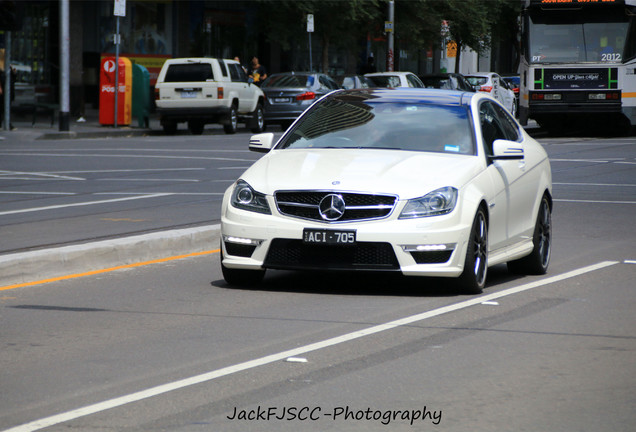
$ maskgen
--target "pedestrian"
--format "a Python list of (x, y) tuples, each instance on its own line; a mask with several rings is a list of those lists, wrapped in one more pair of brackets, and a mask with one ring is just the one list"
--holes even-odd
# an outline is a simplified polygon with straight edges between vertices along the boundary
[(362, 75), (366, 74), (367, 73), (372, 73), (376, 72), (376, 69), (374, 57), (372, 55), (367, 58), (367, 63), (361, 67), (360, 71)]
[(260, 85), (267, 77), (267, 73), (265, 67), (259, 63), (259, 59), (255, 56), (254, 56), (251, 62), (251, 72), (249, 75), (254, 81), (255, 84)]

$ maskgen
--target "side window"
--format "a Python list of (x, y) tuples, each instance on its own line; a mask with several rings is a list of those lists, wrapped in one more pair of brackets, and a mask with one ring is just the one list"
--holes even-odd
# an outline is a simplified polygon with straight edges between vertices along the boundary
[(417, 77), (413, 75), (407, 75), (407, 79), (410, 87), (420, 88), (424, 86), (423, 85)]
[(238, 64), (235, 64), (235, 66), (238, 72), (239, 76), (239, 81), (244, 82), (248, 82), (248, 78), (242, 66)]
[(218, 62), (223, 76), (226, 77), (228, 76), (228, 73), (225, 62), (224, 60), (219, 60)]
[(228, 67), (232, 83), (233, 82), (237, 82), (241, 81), (241, 77), (239, 72), (238, 69), (239, 69), (238, 65), (230, 63), (226, 66)]
[(325, 76), (319, 76), (319, 82), (321, 91), (322, 90), (329, 90), (331, 89), (329, 81)]
[(328, 82), (330, 89), (335, 90), (340, 89), (340, 86), (334, 80), (330, 79), (328, 79)]
[(498, 105), (493, 105), (497, 118), (497, 121), (500, 125), (506, 139), (512, 141), (520, 141), (520, 136), (517, 124), (511, 117), (509, 113), (505, 109)]
[(479, 113), (483, 141), (485, 150), (487, 155), (493, 155), (493, 144), (496, 139), (506, 139), (505, 134), (501, 127), (495, 108), (495, 104), (489, 101), (485, 101), (481, 103)]

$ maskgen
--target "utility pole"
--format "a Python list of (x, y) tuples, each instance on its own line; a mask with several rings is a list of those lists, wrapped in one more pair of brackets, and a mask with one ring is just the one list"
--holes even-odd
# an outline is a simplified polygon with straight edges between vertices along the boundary
[(0, 84), (4, 90), (2, 100), (4, 107), (3, 130), (10, 130), (11, 118), (10, 114), (11, 88), (10, 84), (11, 80), (11, 68), (10, 64), (11, 60), (11, 31), (5, 31), (5, 56), (4, 60), (5, 64), (5, 71), (4, 82)]
[(59, 131), (69, 131), (70, 103), (70, 56), (69, 23), (69, 0), (60, 0), (60, 14), (60, 101), (59, 124)]
[(391, 0), (388, 5), (388, 20), (385, 24), (385, 30), (388, 34), (387, 65), (387, 71), (394, 71), (394, 32), (395, 28), (394, 19), (394, 11), (395, 1)]
[(117, 128), (118, 116), (118, 105), (119, 83), (119, 52), (121, 39), (120, 34), (120, 17), (126, 17), (126, 0), (114, 0), (114, 15), (116, 18), (116, 33), (114, 37), (115, 47), (115, 82), (114, 105), (114, 128)]

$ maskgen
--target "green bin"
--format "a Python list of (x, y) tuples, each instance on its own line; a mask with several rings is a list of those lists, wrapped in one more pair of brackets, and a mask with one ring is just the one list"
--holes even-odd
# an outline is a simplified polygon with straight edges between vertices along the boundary
[(140, 128), (149, 128), (150, 98), (150, 75), (146, 67), (138, 64), (133, 64), (132, 106), (132, 116), (136, 117)]

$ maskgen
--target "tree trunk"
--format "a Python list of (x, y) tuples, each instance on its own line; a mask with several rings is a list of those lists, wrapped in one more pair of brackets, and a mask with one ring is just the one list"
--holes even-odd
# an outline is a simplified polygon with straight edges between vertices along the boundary
[(455, 68), (454, 72), (457, 73), (461, 72), (460, 71), (461, 50), (462, 47), (461, 42), (457, 42), (456, 59), (455, 64)]
[(329, 42), (330, 40), (328, 35), (323, 34), (322, 41), (322, 55), (321, 68), (323, 73), (328, 73), (329, 65)]

